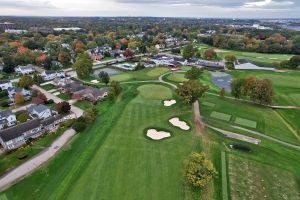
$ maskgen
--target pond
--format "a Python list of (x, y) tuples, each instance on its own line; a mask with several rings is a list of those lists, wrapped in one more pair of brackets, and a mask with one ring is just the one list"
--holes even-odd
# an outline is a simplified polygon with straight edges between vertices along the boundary
[(94, 76), (92, 77), (98, 78), (98, 74), (102, 71), (106, 72), (106, 74), (107, 72), (109, 76), (122, 73), (122, 71), (117, 69), (106, 67), (107, 68), (103, 68), (95, 70), (94, 71), (92, 75)]
[(232, 75), (231, 77), (231, 75), (223, 72), (216, 71), (212, 72), (211, 70), (210, 75), (211, 73), (212, 77), (211, 79), (214, 84), (221, 89), (222, 88), (223, 88), (228, 92), (232, 91), (231, 90)]

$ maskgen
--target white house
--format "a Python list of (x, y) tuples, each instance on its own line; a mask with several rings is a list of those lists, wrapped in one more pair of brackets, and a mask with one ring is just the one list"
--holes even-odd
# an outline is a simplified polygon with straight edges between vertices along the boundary
[(3, 129), (6, 125), (7, 127), (15, 125), (17, 121), (16, 118), (15, 114), (13, 114), (11, 110), (2, 110), (4, 111), (0, 111), (0, 129)]
[(31, 97), (31, 91), (24, 88), (18, 88), (20, 87), (14, 88), (16, 87), (12, 87), (7, 89), (9, 98), (11, 102), (14, 102), (16, 93), (21, 93), (23, 96), (25, 100), (29, 100)]
[(65, 72), (61, 71), (44, 71), (41, 75), (45, 81), (54, 80), (52, 79), (59, 78), (64, 78), (65, 76)]
[(27, 30), (20, 30), (10, 29), (6, 29), (5, 32), (8, 33), (20, 35), (19, 34), (27, 33)]
[(19, 66), (15, 68), (15, 72), (17, 72), (19, 74), (24, 75), (28, 75), (34, 72), (35, 71), (32, 65), (28, 65), (26, 66)]
[(8, 88), (12, 88), (13, 86), (11, 81), (9, 80), (0, 80), (0, 86), (1, 90), (7, 90)]
[(31, 106), (27, 108), (27, 110), (30, 115), (30, 116), (34, 117), (38, 117), (40, 119), (46, 119), (52, 116), (53, 115), (57, 114), (57, 111), (55, 111), (51, 109), (44, 105), (40, 104), (41, 105), (31, 105)]

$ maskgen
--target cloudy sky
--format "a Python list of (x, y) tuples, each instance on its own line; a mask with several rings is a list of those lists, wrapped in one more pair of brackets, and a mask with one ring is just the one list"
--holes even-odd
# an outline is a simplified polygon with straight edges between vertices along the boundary
[(267, 17), (272, 18), (278, 18), (282, 17), (289, 18), (300, 18), (300, 0), (0, 0), (0, 15), (15, 15), (38, 16), (144, 16), (189, 17), (232, 17), (255, 18), (263, 18)]

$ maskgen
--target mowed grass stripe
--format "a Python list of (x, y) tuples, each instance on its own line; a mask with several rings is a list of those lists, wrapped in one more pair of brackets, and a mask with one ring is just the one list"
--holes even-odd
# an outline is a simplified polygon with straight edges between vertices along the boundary
[(255, 129), (257, 126), (257, 122), (250, 120), (238, 117), (235, 119), (235, 124), (236, 124), (248, 127), (253, 128)]
[(219, 119), (225, 121), (230, 121), (231, 117), (231, 115), (227, 114), (214, 111), (213, 111), (210, 116), (213, 118)]
[(226, 158), (226, 154), (223, 150), (221, 153), (221, 157), (222, 173), (222, 194), (223, 200), (228, 200), (228, 190), (227, 173)]

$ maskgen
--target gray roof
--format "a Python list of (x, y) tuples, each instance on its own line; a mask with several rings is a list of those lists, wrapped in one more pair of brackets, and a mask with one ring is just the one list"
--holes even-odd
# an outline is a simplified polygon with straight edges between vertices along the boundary
[(81, 85), (81, 84), (77, 82), (72, 82), (74, 83), (67, 84), (64, 86), (62, 87), (68, 90), (73, 93), (74, 92), (80, 91), (84, 89), (85, 89), (85, 87)]
[(54, 116), (53, 116), (49, 118), (42, 121), (41, 120), (41, 124), (44, 126), (47, 126), (52, 124), (56, 121), (61, 119), (63, 117), (60, 115), (56, 115)]
[(2, 110), (4, 111), (0, 111), (0, 118), (6, 118), (13, 114), (11, 110)]
[(50, 109), (48, 107), (42, 104), (38, 104), (40, 105), (32, 105), (29, 107), (27, 109), (29, 113), (32, 113), (34, 110), (39, 113), (43, 112), (48, 109)]
[(0, 84), (4, 84), (12, 82), (9, 80), (0, 80)]
[(36, 118), (36, 119), (31, 120), (16, 126), (0, 131), (0, 138), (5, 142), (6, 142), (19, 137), (23, 135), (22, 134), (26, 132), (39, 127), (40, 125), (40, 120)]

